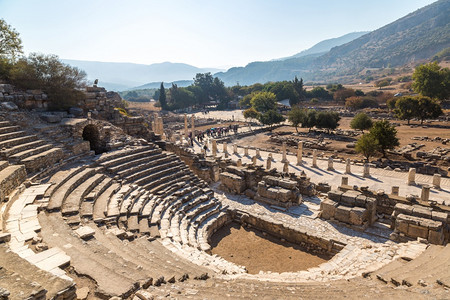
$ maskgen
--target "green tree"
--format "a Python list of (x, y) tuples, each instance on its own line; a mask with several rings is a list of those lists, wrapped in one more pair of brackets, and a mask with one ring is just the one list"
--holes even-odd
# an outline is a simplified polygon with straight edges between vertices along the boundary
[(414, 81), (411, 87), (417, 92), (424, 96), (427, 96), (431, 98), (436, 98), (441, 100), (450, 98), (450, 68), (442, 68), (435, 62), (430, 63), (418, 66), (415, 70), (412, 77)]
[(380, 149), (378, 140), (372, 134), (366, 133), (361, 136), (357, 141), (355, 146), (355, 150), (359, 153), (363, 154), (363, 155), (368, 161), (371, 156), (372, 156)]
[(310, 109), (306, 111), (306, 115), (302, 123), (302, 127), (304, 128), (308, 128), (309, 130), (310, 131), (312, 127), (316, 126), (317, 122), (317, 111), (313, 109)]
[(350, 123), (350, 127), (353, 129), (361, 130), (363, 131), (371, 128), (373, 124), (373, 122), (372, 120), (367, 114), (363, 113), (358, 113), (352, 120)]
[(165, 88), (164, 89), (164, 84), (162, 81), (160, 86), (159, 93), (159, 99), (158, 99), (160, 103), (162, 109), (164, 110), (168, 110), (166, 95)]
[(355, 91), (352, 89), (345, 88), (341, 88), (333, 93), (333, 98), (337, 103), (342, 102), (340, 103), (344, 103), (346, 99), (350, 97), (355, 96)]
[(376, 121), (370, 129), (369, 134), (373, 136), (378, 142), (379, 146), (379, 151), (382, 153), (383, 157), (386, 157), (386, 150), (393, 149), (397, 146), (399, 146), (399, 141), (397, 137), (397, 131), (394, 126), (390, 124), (386, 119), (381, 121)]
[(285, 120), (283, 116), (277, 111), (275, 109), (271, 109), (259, 115), (259, 120), (262, 124), (267, 125), (271, 128), (269, 129), (272, 130), (274, 124), (277, 124), (282, 122)]
[(384, 79), (377, 81), (375, 84), (376, 87), (379, 87), (380, 91), (383, 87), (389, 86), (391, 82), (391, 80), (387, 79)]
[(78, 101), (84, 98), (84, 93), (80, 91), (86, 84), (85, 80), (86, 76), (85, 72), (60, 62), (56, 55), (46, 55), (33, 53), (26, 57), (20, 58), (14, 66), (11, 72), (11, 80), (14, 85), (22, 89), (40, 89), (47, 93), (50, 103), (50, 109), (66, 109), (77, 104)]
[(396, 116), (400, 119), (405, 120), (407, 120), (409, 126), (410, 120), (415, 117), (418, 116), (418, 102), (416, 98), (410, 97), (406, 97), (406, 96), (398, 99), (395, 103), (395, 107), (394, 112)]
[(276, 107), (277, 103), (275, 94), (271, 92), (259, 92), (252, 97), (251, 101), (250, 101), (253, 108), (258, 112), (264, 113), (270, 110), (274, 110)]
[(443, 114), (443, 113), (442, 109), (438, 101), (435, 100), (428, 97), (419, 96), (418, 98), (417, 96), (417, 116), (421, 121), (421, 125), (425, 119), (433, 119), (438, 117)]
[[(244, 111), (243, 110), (243, 115), (245, 119), (253, 120), (252, 119), (258, 120), (259, 118), (260, 113), (259, 113), (252, 107), (251, 107)], [(250, 122), (248, 122), (248, 127), (249, 125), (250, 130), (252, 130), (251, 127)]]
[(9, 25), (2, 19), (0, 19), (0, 59), (6, 59), (14, 61), (18, 55), (22, 53), (22, 42), (17, 31)]
[(298, 131), (298, 127), (302, 122), (303, 124), (305, 117), (306, 119), (306, 114), (304, 110), (299, 108), (300, 107), (293, 107), (288, 113), (288, 119), (291, 124), (295, 127), (297, 133)]
[(329, 111), (319, 111), (316, 116), (316, 125), (314, 125), (318, 128), (323, 128), (327, 129), (328, 133), (331, 129), (335, 129), (338, 127), (340, 118), (339, 114), (337, 112)]
[(395, 108), (396, 103), (398, 99), (399, 98), (391, 98), (387, 100), (386, 103), (387, 107), (391, 110), (394, 110)]

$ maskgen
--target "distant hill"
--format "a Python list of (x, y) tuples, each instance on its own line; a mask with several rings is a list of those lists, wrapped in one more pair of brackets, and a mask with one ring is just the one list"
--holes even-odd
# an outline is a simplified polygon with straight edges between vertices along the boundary
[(310, 48), (302, 51), (294, 55), (285, 58), (275, 59), (276, 60), (283, 60), (305, 56), (313, 54), (323, 54), (329, 51), (334, 47), (339, 46), (354, 40), (360, 37), (365, 34), (369, 33), (369, 31), (362, 31), (360, 32), (354, 32), (335, 38), (324, 40), (316, 44)]
[[(192, 84), (193, 84), (194, 81), (192, 80), (177, 80), (179, 81), (168, 82), (164, 82), (164, 86), (165, 88), (169, 88), (172, 87), (172, 84), (176, 84), (179, 87), (186, 87)], [(130, 90), (149, 89), (161, 88), (160, 87), (161, 81), (157, 82), (155, 82), (147, 83), (147, 84), (131, 88), (128, 89)]]
[(209, 72), (214, 73), (222, 70), (211, 68), (198, 68), (191, 65), (180, 63), (173, 63), (167, 62), (148, 65), (128, 63), (102, 62), (61, 59), (65, 63), (77, 67), (85, 71), (89, 80), (99, 79), (99, 85), (103, 87), (107, 85), (114, 90), (122, 90), (146, 84), (150, 82), (170, 82), (178, 80), (190, 80), (194, 78), (195, 74)]
[(295, 76), (302, 77), (304, 81), (325, 82), (344, 76), (353, 76), (365, 68), (381, 68), (390, 66), (394, 67), (431, 58), (437, 53), (450, 46), (450, 0), (440, 0), (405, 16), (396, 21), (347, 43), (333, 48), (325, 54), (314, 54), (277, 61), (251, 63), (244, 67), (230, 69), (226, 72), (222, 72), (215, 74), (228, 85), (232, 85), (238, 82), (243, 85), (252, 84), (258, 82), (263, 83), (268, 81), (291, 80)]

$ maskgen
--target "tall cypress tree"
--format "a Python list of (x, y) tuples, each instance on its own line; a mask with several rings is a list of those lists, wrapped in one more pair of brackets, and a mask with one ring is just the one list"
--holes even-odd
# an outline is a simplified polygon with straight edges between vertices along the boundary
[(167, 110), (168, 106), (167, 108), (166, 94), (163, 82), (161, 82), (159, 93), (159, 100), (161, 107), (163, 110)]

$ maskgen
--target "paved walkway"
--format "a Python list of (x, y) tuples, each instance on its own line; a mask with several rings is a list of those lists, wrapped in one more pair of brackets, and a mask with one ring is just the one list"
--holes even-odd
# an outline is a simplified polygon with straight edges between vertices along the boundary
[[(412, 186), (406, 185), (408, 173), (404, 172), (391, 171), (378, 168), (370, 168), (371, 178), (366, 178), (362, 177), (363, 169), (363, 165), (351, 165), (351, 170), (352, 174), (345, 174), (345, 163), (334, 161), (334, 171), (327, 170), (328, 164), (328, 158), (324, 159), (320, 158), (317, 159), (318, 168), (312, 167), (312, 157), (307, 157), (303, 156), (303, 163), (299, 166), (296, 165), (297, 160), (296, 155), (288, 154), (287, 158), (289, 162), (289, 173), (294, 172), (300, 174), (303, 170), (313, 183), (317, 183), (324, 182), (330, 184), (333, 188), (337, 188), (341, 183), (342, 176), (348, 176), (349, 180), (349, 185), (368, 186), (370, 190), (376, 190), (383, 189), (386, 193), (390, 193), (392, 186), (400, 186), (399, 196), (406, 196), (410, 194), (420, 196), (421, 192), (421, 185), (426, 184), (432, 184), (432, 176), (420, 174), (416, 174), (416, 185)], [(450, 205), (450, 178), (441, 178), (441, 189), (430, 188), (430, 200), (434, 200), (441, 204)], [(257, 164), (266, 167), (267, 157), (271, 153), (274, 160), (271, 165), (271, 168), (276, 168), (280, 172), (283, 170), (282, 153), (276, 153), (260, 150), (261, 158), (257, 159)], [(228, 157), (235, 161), (239, 159), (248, 164), (252, 162), (252, 158), (256, 153), (256, 149), (249, 149), (249, 156), (244, 156), (244, 148), (238, 146), (238, 153), (233, 155), (233, 146), (228, 143)], [(223, 145), (218, 143), (217, 146), (218, 152), (216, 157), (224, 157), (223, 149)], [(202, 151), (200, 144), (195, 143), (194, 148), (196, 154)], [(211, 144), (208, 144), (208, 148), (207, 155), (212, 156)]]

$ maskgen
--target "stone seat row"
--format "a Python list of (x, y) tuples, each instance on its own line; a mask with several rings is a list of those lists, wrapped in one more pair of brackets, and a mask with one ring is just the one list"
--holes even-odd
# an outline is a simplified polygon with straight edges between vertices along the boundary
[(39, 139), (36, 135), (29, 135), (18, 126), (14, 126), (7, 121), (2, 121), (0, 125), (0, 152), (2, 157), (9, 160), (11, 162), (25, 165), (28, 173), (33, 173), (38, 171), (43, 168), (47, 167), (64, 158), (63, 148), (55, 147), (51, 144)]

